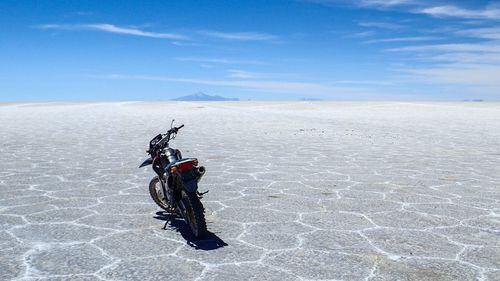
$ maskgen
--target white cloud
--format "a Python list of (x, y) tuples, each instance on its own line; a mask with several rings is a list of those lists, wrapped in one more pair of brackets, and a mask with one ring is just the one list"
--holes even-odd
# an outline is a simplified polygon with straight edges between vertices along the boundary
[(439, 6), (424, 8), (417, 11), (419, 13), (427, 14), (436, 17), (454, 17), (474, 19), (485, 19), (483, 18), (491, 19), (500, 20), (500, 9), (496, 7), (491, 6), (480, 10), (466, 9), (459, 7), (451, 5), (447, 5), (443, 6)]
[(420, 36), (416, 37), (405, 37), (389, 38), (377, 39), (365, 41), (363, 43), (371, 44), (372, 43), (381, 43), (400, 42), (417, 42), (424, 41), (439, 40), (444, 39), (443, 37), (425, 36)]
[(373, 36), (377, 33), (374, 31), (370, 30), (368, 31), (364, 31), (351, 34), (350, 34), (344, 37), (348, 38), (364, 38)]
[(391, 80), (340, 80), (336, 81), (332, 81), (327, 84), (334, 85), (362, 85), (381, 86), (387, 86), (394, 85), (399, 83), (399, 81)]
[(470, 37), (480, 38), (485, 39), (500, 40), (500, 27), (489, 27), (487, 28), (482, 28), (468, 29), (457, 31), (456, 34), (459, 35)]
[(406, 72), (431, 82), (444, 83), (455, 85), (465, 85), (489, 87), (493, 87), (500, 90), (500, 82), (498, 79), (498, 75), (500, 72), (500, 65), (467, 64), (447, 64), (449, 65), (411, 69), (405, 69)]
[(199, 33), (203, 34), (203, 35), (215, 38), (228, 40), (243, 41), (266, 41), (275, 39), (278, 38), (274, 35), (266, 33), (252, 32), (229, 32), (209, 31), (204, 31)]
[(176, 60), (181, 61), (188, 61), (205, 63), (226, 64), (244, 64), (255, 65), (259, 65), (266, 64), (262, 62), (255, 60), (244, 60), (232, 59), (220, 58), (198, 57), (177, 57)]
[[(146, 31), (133, 27), (122, 27), (107, 23), (100, 23), (96, 24), (45, 24), (36, 26), (36, 28), (43, 29), (74, 30), (92, 30), (112, 33), (129, 35), (145, 37), (178, 40), (189, 40), (189, 37), (181, 34), (173, 33), (154, 32)], [(277, 39), (277, 36), (268, 33), (250, 32), (236, 32), (232, 33), (230, 32), (208, 31), (201, 31), (197, 33), (210, 37), (224, 40), (243, 41), (267, 41)], [(173, 43), (180, 46), (185, 46), (187, 43), (177, 41)]]
[[(489, 95), (498, 99), (500, 87), (500, 27), (496, 21), (500, 21), (500, 5), (496, 4), (473, 8), (466, 8), (462, 6), (441, 4), (446, 1), (414, 0), (317, 0), (313, 2), (325, 4), (342, 4), (371, 9), (384, 10), (395, 10), (446, 19), (455, 18), (461, 20), (452, 22), (443, 20), (433, 22), (434, 28), (425, 31), (425, 34), (432, 34), (436, 36), (414, 36), (410, 34), (405, 37), (383, 38), (370, 38), (363, 43), (376, 43), (407, 42), (408, 46), (386, 49), (385, 51), (402, 54), (393, 57), (395, 62), (399, 62), (397, 68), (393, 70), (395, 79), (389, 79), (386, 89), (390, 89), (390, 82), (395, 82), (394, 86), (403, 85), (415, 85), (416, 87), (432, 83), (432, 91), (448, 90), (453, 93), (466, 95), (473, 94), (481, 96)], [(411, 20), (420, 20), (413, 17), (407, 21), (389, 22), (385, 20), (379, 20), (359, 22), (360, 26), (370, 29), (380, 29), (379, 34), (390, 31), (394, 32), (409, 31), (411, 26), (416, 25), (417, 21), (411, 24)], [(362, 85), (363, 81), (337, 81), (332, 84)], [(425, 41), (435, 40), (448, 39), (454, 43), (434, 44)], [(425, 42), (419, 45), (415, 42)]]
[(414, 3), (414, 1), (412, 0), (360, 0), (359, 3), (360, 5), (364, 6), (368, 6), (387, 7), (401, 5), (405, 5)]
[(500, 52), (500, 45), (496, 44), (485, 43), (469, 44), (462, 44), (459, 43), (455, 44), (443, 44), (429, 45), (407, 46), (403, 47), (386, 49), (386, 51), (397, 52), (496, 52), (494, 53)]
[(466, 64), (487, 64), (500, 65), (500, 54), (497, 52), (455, 52), (451, 53), (447, 53), (427, 56), (422, 60), (435, 62), (439, 63)]
[(123, 75), (116, 74), (104, 76), (104, 78), (110, 79), (162, 81), (195, 84), (215, 86), (256, 90), (271, 92), (290, 93), (308, 95), (312, 93), (327, 96), (333, 96), (341, 94), (367, 94), (364, 89), (352, 87), (334, 87), (324, 84), (316, 83), (283, 81), (251, 80), (228, 80), (206, 79), (179, 78), (159, 76), (129, 75)]
[(432, 83), (449, 89), (453, 89), (459, 92), (468, 93), (485, 94), (495, 96), (500, 90), (500, 81), (498, 78), (500, 71), (500, 45), (497, 41), (482, 42), (463, 44), (444, 44), (411, 46), (389, 49), (389, 51), (410, 53), (413, 59), (428, 62), (423, 66), (416, 66), (399, 68), (396, 71), (417, 83)]
[(406, 26), (401, 24), (386, 22), (371, 21), (368, 21), (364, 22), (359, 22), (358, 24), (363, 27), (376, 28), (393, 30), (397, 30), (405, 28)]
[(238, 78), (245, 79), (256, 78), (259, 76), (255, 73), (254, 73), (242, 70), (235, 69), (231, 69), (227, 71), (228, 73), (227, 77), (228, 76), (230, 78)]
[(343, 4), (354, 5), (362, 7), (371, 7), (384, 9), (389, 7), (403, 5), (408, 5), (418, 3), (418, 1), (412, 0), (304, 0), (304, 1), (312, 3), (322, 4), (326, 5)]
[(208, 69), (209, 68), (213, 68), (213, 66), (209, 64), (200, 64), (199, 66), (203, 68), (207, 68)]
[(170, 33), (164, 33), (144, 31), (136, 28), (126, 27), (120, 27), (112, 24), (103, 23), (99, 24), (77, 24), (73, 25), (61, 24), (48, 24), (36, 26), (41, 29), (48, 29), (71, 30), (93, 30), (112, 33), (129, 35), (145, 37), (156, 38), (168, 39), (179, 40), (188, 40), (189, 38), (185, 36), (180, 34)]
[(483, 65), (490, 67), (486, 65), (495, 65), (500, 67), (500, 45), (495, 43), (485, 42), (481, 43), (471, 44), (442, 44), (432, 45), (410, 46), (388, 49), (386, 51), (399, 52), (405, 52), (412, 53), (412, 57), (421, 61), (437, 63), (439, 67), (445, 66), (451, 68), (457, 67), (462, 68), (465, 64), (467, 69), (471, 64), (476, 66)]
[(496, 3), (495, 4), (491, 4), (482, 9), (468, 9), (453, 5), (435, 5), (437, 1), (423, 0), (303, 0), (311, 3), (315, 3), (327, 5), (343, 4), (365, 8), (370, 8), (382, 10), (401, 8), (406, 8), (408, 12), (411, 12), (421, 14), (425, 14), (436, 17), (453, 17), (469, 19), (488, 20), (500, 20), (500, 5)]

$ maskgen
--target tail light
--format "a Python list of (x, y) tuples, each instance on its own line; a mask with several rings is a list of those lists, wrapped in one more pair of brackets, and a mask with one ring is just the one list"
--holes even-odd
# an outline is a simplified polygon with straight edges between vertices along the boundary
[(170, 171), (174, 173), (177, 172), (177, 171), (181, 173), (191, 170), (193, 167), (193, 162), (185, 162), (172, 167)]
[(178, 167), (178, 171), (182, 173), (183, 172), (185, 172), (192, 169), (193, 165), (193, 163), (191, 162), (187, 162), (185, 163), (179, 164)]

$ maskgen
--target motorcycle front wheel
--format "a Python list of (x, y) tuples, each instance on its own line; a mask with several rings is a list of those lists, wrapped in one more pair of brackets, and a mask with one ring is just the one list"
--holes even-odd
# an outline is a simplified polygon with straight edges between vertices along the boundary
[(204, 208), (196, 193), (197, 192), (186, 192), (184, 189), (182, 192), (182, 202), (184, 206), (185, 213), (184, 217), (189, 225), (192, 232), (196, 238), (202, 238), (206, 235), (207, 231), (206, 221), (204, 214)]
[(167, 201), (166, 195), (163, 192), (162, 186), (161, 184), (158, 176), (155, 176), (150, 182), (149, 187), (149, 191), (152, 198), (155, 203), (161, 208), (167, 211), (171, 211), (171, 209)]

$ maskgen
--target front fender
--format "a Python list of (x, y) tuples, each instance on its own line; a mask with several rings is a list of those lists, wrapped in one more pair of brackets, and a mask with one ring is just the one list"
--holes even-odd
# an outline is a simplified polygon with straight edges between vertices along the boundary
[(153, 161), (151, 157), (147, 159), (139, 166), (139, 168), (149, 165), (151, 165)]

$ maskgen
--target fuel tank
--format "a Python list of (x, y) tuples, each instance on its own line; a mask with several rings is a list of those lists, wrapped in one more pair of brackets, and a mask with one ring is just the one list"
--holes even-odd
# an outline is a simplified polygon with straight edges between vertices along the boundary
[(165, 168), (169, 163), (174, 163), (179, 160), (182, 159), (181, 153), (178, 149), (168, 148), (164, 151), (165, 158), (168, 162), (164, 166)]

